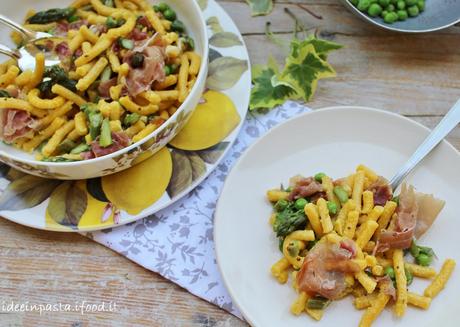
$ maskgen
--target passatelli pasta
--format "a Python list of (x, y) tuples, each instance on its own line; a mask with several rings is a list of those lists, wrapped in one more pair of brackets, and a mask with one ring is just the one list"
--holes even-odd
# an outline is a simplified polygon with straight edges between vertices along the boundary
[[(439, 273), (431, 266), (435, 254), (431, 248), (417, 244), (416, 240), (430, 227), (443, 207), (444, 202), (429, 195), (416, 192), (412, 186), (403, 185), (399, 195), (395, 196), (388, 182), (366, 166), (360, 164), (354, 173), (346, 177), (334, 180), (322, 172), (310, 177), (296, 176), (290, 179), (289, 187), (269, 190), (266, 195), (274, 210), (269, 221), (279, 241), (279, 246), (282, 256), (271, 268), (271, 274), (281, 284), (287, 283), (291, 275), (292, 285), (299, 297), (290, 306), (293, 315), (307, 314), (316, 320), (320, 320), (330, 302), (352, 295), (355, 308), (364, 312), (358, 326), (363, 327), (370, 326), (388, 305), (393, 304), (396, 317), (403, 317), (410, 306), (427, 310), (435, 296), (444, 289), (455, 267), (455, 261), (449, 258), (445, 261)], [(415, 277), (432, 280), (422, 295), (408, 289)]]
[[(172, 9), (165, 2), (152, 6), (144, 0), (116, 1), (108, 0), (76, 0), (67, 8), (38, 12), (30, 11), (26, 14), (25, 25), (28, 29), (52, 33), (56, 38), (43, 40), (37, 47), (44, 52), (37, 52), (34, 71), (21, 71), (15, 62), (10, 60), (0, 65), (0, 137), (2, 141), (28, 152), (37, 151), (37, 158), (44, 161), (63, 162), (90, 159), (110, 154), (145, 138), (157, 129), (174, 114), (190, 93), (201, 66), (201, 58), (194, 50), (194, 41), (187, 33), (186, 28)], [(45, 53), (53, 53), (61, 58), (58, 66), (45, 67)], [(13, 40), (21, 47), (23, 41), (20, 34), (12, 33)]]

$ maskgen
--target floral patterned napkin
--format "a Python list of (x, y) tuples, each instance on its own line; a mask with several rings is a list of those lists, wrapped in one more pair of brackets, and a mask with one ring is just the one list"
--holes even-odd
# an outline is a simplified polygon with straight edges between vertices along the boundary
[(226, 290), (218, 269), (214, 251), (213, 232), (213, 218), (216, 204), (226, 177), (235, 162), (249, 145), (262, 136), (271, 128), (284, 121), (299, 114), (311, 110), (294, 102), (288, 102), (282, 106), (272, 111), (257, 113), (249, 113), (241, 132), (228, 154), (216, 169), (207, 179), (184, 198), (156, 214), (125, 226), (91, 234), (94, 240), (112, 249), (144, 267), (159, 274), (186, 289), (193, 294), (210, 302), (241, 318), (241, 314), (233, 304)]

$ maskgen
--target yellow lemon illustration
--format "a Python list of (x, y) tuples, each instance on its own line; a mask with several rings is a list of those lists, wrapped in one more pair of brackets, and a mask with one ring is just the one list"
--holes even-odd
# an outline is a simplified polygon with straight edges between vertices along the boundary
[(164, 193), (170, 181), (172, 173), (172, 160), (170, 152), (167, 148), (163, 148), (152, 157), (129, 169), (113, 175), (107, 176), (102, 178), (102, 186), (105, 194), (110, 201), (119, 209), (124, 210), (132, 215), (136, 215), (156, 202)]
[[(103, 223), (103, 217), (108, 203), (99, 201), (87, 192), (87, 208), (85, 212), (81, 218), (78, 225), (79, 229), (95, 227), (95, 226), (99, 227), (103, 227), (107, 226), (108, 227), (114, 224), (113, 217), (113, 212), (111, 209), (109, 213), (106, 214), (110, 216)], [(86, 181), (84, 181), (84, 189), (86, 192)]]
[(190, 120), (180, 133), (169, 143), (179, 149), (193, 151), (207, 149), (217, 144), (227, 137), (238, 125), (241, 119), (231, 99), (222, 93), (214, 91), (208, 91), (203, 96), (206, 102), (202, 104), (198, 105)]
[(133, 160), (132, 164), (133, 166), (138, 164), (150, 158), (153, 154), (154, 153), (150, 150), (147, 150), (139, 155), (138, 157)]

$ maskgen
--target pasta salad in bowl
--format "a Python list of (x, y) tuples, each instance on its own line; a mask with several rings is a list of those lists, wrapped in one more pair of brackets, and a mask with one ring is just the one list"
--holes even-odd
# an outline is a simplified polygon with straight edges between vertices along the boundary
[[(30, 30), (49, 33), (54, 37), (41, 40), (36, 44), (35, 69), (22, 71), (15, 60), (8, 60), (0, 65), (0, 137), (3, 142), (0, 146), (0, 160), (23, 171), (40, 176), (64, 179), (83, 179), (106, 175), (126, 169), (154, 154), (174, 138), (189, 119), (200, 99), (206, 81), (208, 48), (205, 24), (196, 1), (172, 1), (151, 3), (146, 0), (119, 1), (115, 0), (77, 0), (62, 8), (50, 7), (56, 5), (63, 7), (62, 2), (50, 1), (36, 2), (23, 0), (24, 7), (11, 3), (4, 6), (4, 13), (18, 20), (18, 8), (35, 7), (26, 13), (23, 26)], [(45, 66), (46, 56), (52, 54), (59, 58), (59, 65)], [(25, 42), (21, 34), (13, 32), (11, 37), (16, 46), (21, 47)]]
[[(290, 179), (289, 187), (269, 190), (266, 196), (275, 209), (269, 220), (278, 239), (282, 258), (271, 267), (271, 274), (279, 283), (286, 284), (291, 276), (293, 286), (298, 296), (289, 309), (294, 316), (305, 313), (316, 320), (321, 320), (331, 302), (352, 295), (355, 309), (364, 310), (359, 327), (371, 326), (386, 306), (394, 305), (394, 314), (398, 317), (403, 317), (408, 306), (428, 310), (432, 301), (445, 286), (455, 267), (455, 260), (446, 259), (439, 272), (430, 266), (435, 256), (433, 249), (419, 245), (417, 241), (430, 227), (444, 206), (444, 202), (427, 194), (416, 192), (413, 186), (403, 185), (399, 194), (395, 196), (388, 182), (366, 166), (360, 164), (354, 173), (335, 180), (323, 173), (308, 177), (296, 176)], [(410, 286), (414, 277), (432, 280), (422, 294), (411, 291)]]

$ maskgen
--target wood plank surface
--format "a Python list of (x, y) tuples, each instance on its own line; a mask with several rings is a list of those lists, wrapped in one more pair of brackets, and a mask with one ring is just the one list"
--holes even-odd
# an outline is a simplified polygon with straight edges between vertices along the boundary
[[(297, 16), (307, 28), (316, 28), (320, 36), (343, 44), (345, 48), (329, 57), (339, 77), (321, 82), (314, 100), (308, 105), (315, 109), (338, 105), (357, 105), (375, 107), (401, 113), (429, 127), (435, 126), (449, 108), (460, 96), (460, 27), (456, 26), (437, 33), (420, 35), (405, 35), (386, 32), (363, 23), (346, 10), (338, 0), (313, 0), (277, 1), (271, 16), (251, 18), (248, 7), (243, 0), (224, 0), (219, 2), (233, 18), (243, 34), (250, 52), (252, 64), (264, 64), (271, 52), (280, 63), (284, 57), (283, 51), (269, 42), (264, 35), (265, 23), (270, 20), (274, 32), (282, 39), (288, 41), (294, 22), (285, 12), (286, 7)], [(138, 266), (108, 249), (76, 234), (59, 234), (34, 230), (0, 219), (0, 306), (11, 301), (35, 303), (64, 303), (73, 304), (84, 301), (88, 303), (117, 302), (117, 312), (90, 313), (83, 315), (77, 312), (55, 313), (0, 313), (0, 326), (67, 326), (71, 327), (100, 326), (245, 326), (243, 322), (222, 310), (201, 300), (159, 276)], [(460, 150), (460, 126), (448, 138)], [(298, 7), (299, 3), (323, 18), (318, 19)]]

